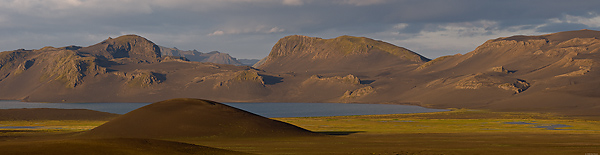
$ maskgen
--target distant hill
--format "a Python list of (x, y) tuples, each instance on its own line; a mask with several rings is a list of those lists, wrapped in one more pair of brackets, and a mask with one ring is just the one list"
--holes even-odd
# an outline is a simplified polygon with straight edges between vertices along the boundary
[(85, 133), (85, 136), (98, 137), (115, 137), (138, 138), (179, 138), (184, 137), (188, 138), (193, 137), (232, 137), (236, 138), (251, 137), (284, 137), (307, 136), (317, 136), (317, 134), (293, 125), (260, 116), (216, 102), (197, 99), (173, 99), (154, 103), (137, 109), (112, 120)]
[(163, 46), (159, 46), (162, 53), (162, 55), (184, 57), (191, 61), (206, 62), (216, 63), (221, 64), (227, 64), (239, 66), (244, 65), (235, 58), (231, 57), (229, 54), (225, 53), (221, 53), (217, 51), (213, 51), (208, 53), (202, 53), (196, 50), (180, 50), (176, 48), (168, 48)]
[(259, 59), (237, 59), (238, 61), (244, 65), (248, 66), (252, 66), (261, 60)]

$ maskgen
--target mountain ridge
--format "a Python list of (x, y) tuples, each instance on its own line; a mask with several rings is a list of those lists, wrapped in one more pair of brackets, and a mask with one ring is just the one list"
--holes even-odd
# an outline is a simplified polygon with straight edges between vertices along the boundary
[[(406, 65), (422, 63), (430, 60), (405, 48), (396, 46), (391, 44), (363, 37), (343, 36), (331, 39), (326, 39), (297, 35), (291, 36), (287, 36), (279, 40), (273, 47), (270, 54), (265, 58), (253, 66), (260, 69), (275, 71), (293, 71), (298, 72), (310, 70), (314, 68), (324, 69), (335, 69), (346, 68), (350, 70), (363, 69), (367, 69), (366, 65), (375, 65), (379, 67), (398, 65)], [(300, 67), (294, 64), (304, 64)]]
[[(535, 36), (516, 36), (491, 39), (468, 53), (442, 57), (430, 60), (404, 48), (367, 38), (346, 36), (330, 39), (302, 36), (290, 36), (280, 39), (268, 56), (253, 67), (194, 62), (167, 56), (153, 56), (154, 44), (134, 39), (127, 41), (131, 48), (121, 51), (108, 48), (112, 39), (87, 47), (68, 46), (59, 48), (47, 47), (37, 50), (18, 50), (0, 53), (0, 98), (50, 102), (150, 102), (175, 98), (203, 98), (225, 102), (311, 102), (376, 103), (408, 104), (434, 108), (460, 108), (487, 109), (499, 111), (521, 111), (554, 112), (570, 115), (599, 115), (600, 91), (600, 74), (597, 70), (600, 60), (600, 31), (578, 30)], [(136, 55), (135, 49), (148, 49), (147, 53)], [(131, 53), (126, 57), (120, 57), (119, 52)]]
[(222, 64), (227, 64), (239, 66), (244, 65), (244, 64), (240, 62), (235, 58), (226, 53), (222, 53), (217, 51), (213, 51), (208, 53), (203, 53), (196, 50), (181, 50), (174, 47), (175, 48), (170, 48), (162, 46), (159, 46), (163, 55), (182, 57), (184, 57), (189, 60), (191, 61), (204, 62), (208, 62)]

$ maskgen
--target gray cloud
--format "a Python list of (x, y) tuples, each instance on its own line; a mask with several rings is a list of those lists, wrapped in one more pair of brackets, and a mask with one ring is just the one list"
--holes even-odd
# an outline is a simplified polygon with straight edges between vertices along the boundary
[(506, 36), (525, 34), (537, 34), (578, 29), (600, 29), (600, 17), (597, 11), (600, 1), (582, 0), (576, 1), (542, 0), (522, 1), (512, 0), (502, 1), (456, 0), (413, 1), (409, 0), (333, 0), (329, 1), (309, 0), (132, 0), (125, 1), (119, 0), (0, 0), (0, 50), (35, 49), (47, 46), (64, 46), (73, 44), (87, 46), (108, 38), (126, 34), (139, 34), (163, 46), (175, 46), (181, 49), (197, 49), (205, 52), (216, 50), (229, 53), (236, 57), (245, 58), (260, 58), (266, 56), (277, 40), (287, 35), (297, 34), (328, 38), (344, 35), (364, 36), (393, 43), (413, 50), (431, 58), (452, 54), (469, 52), (486, 40)]

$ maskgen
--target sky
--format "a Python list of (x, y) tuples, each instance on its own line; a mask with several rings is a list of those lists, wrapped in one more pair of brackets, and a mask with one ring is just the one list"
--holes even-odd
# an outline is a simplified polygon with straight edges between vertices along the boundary
[(186, 50), (196, 49), (202, 52), (218, 51), (228, 53), (234, 57), (259, 59), (268, 55), (272, 47), (280, 38), (290, 35), (303, 35), (328, 39), (344, 35), (366, 37), (391, 43), (411, 50), (432, 59), (442, 56), (470, 52), (487, 40), (502, 37), (517, 35), (538, 35), (566, 31), (585, 29), (600, 30), (600, 1), (595, 0), (356, 0), (0, 0), (0, 52), (19, 49), (37, 49), (47, 46), (61, 47), (70, 45), (87, 46), (95, 44), (109, 38), (129, 34), (136, 34), (144, 37), (159, 45)]

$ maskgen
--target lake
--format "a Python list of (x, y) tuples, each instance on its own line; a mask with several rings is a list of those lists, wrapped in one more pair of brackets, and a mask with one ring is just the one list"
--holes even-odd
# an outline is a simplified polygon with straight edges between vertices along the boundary
[[(449, 111), (444, 109), (431, 109), (417, 106), (382, 104), (361, 104), (339, 103), (224, 103), (224, 104), (254, 113), (263, 116), (272, 118), (279, 117), (306, 117), (329, 116), (367, 115), (388, 114), (395, 114), (418, 113), (432, 112)], [(72, 109), (87, 109), (120, 114), (124, 114), (131, 111), (151, 103), (45, 103), (25, 102), (0, 100), (0, 109), (34, 108), (49, 108)]]

